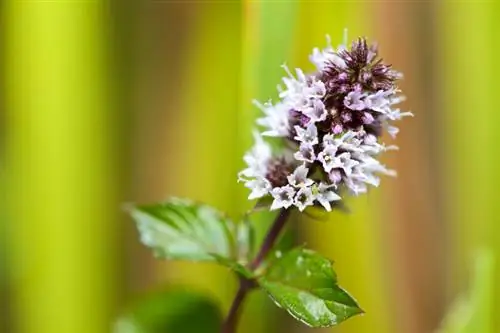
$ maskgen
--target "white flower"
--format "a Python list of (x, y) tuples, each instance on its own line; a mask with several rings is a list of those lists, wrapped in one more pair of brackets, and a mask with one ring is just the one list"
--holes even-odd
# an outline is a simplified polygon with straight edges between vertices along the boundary
[(258, 133), (259, 132), (254, 131), (254, 135), (255, 143), (251, 150), (244, 155), (244, 160), (248, 167), (239, 173), (240, 179), (244, 181), (241, 177), (246, 177), (265, 176), (267, 170), (267, 166), (268, 162), (272, 156), (272, 153), (270, 145), (266, 143)]
[(304, 164), (302, 164), (296, 168), (292, 174), (287, 177), (289, 184), (290, 184), (295, 187), (298, 188), (306, 187), (311, 185), (315, 182), (311, 179), (307, 178), (307, 177), (309, 170)]
[(317, 81), (315, 77), (312, 77), (312, 81), (309, 88), (307, 90), (307, 95), (312, 98), (316, 98), (316, 99), (324, 97), (326, 93), (326, 88), (323, 82), (318, 80)]
[(335, 185), (331, 184), (326, 184), (322, 182), (321, 182), (317, 188), (312, 192), (316, 192), (315, 197), (315, 198), (327, 211), (331, 211), (331, 206), (330, 202), (334, 201), (341, 200), (341, 197), (330, 188), (335, 187)]
[(315, 195), (313, 193), (311, 188), (309, 187), (302, 187), (297, 193), (295, 197), (294, 204), (299, 210), (299, 211), (303, 211), (307, 206), (313, 205), (315, 199)]
[(346, 187), (349, 189), (352, 194), (357, 195), (368, 192), (367, 191), (367, 187), (365, 183), (354, 178), (348, 178), (344, 180)]
[(399, 128), (396, 128), (398, 127), (388, 125), (387, 127), (387, 131), (392, 138), (395, 138), (396, 136), (399, 132)]
[(289, 110), (287, 106), (282, 103), (279, 103), (275, 105), (269, 102), (263, 104), (255, 100), (253, 102), (256, 106), (262, 110), (266, 117), (259, 118), (256, 123), (268, 129), (261, 134), (265, 136), (278, 137), (287, 137), (289, 134)]
[(386, 117), (391, 120), (399, 120), (406, 116), (414, 116), (412, 112), (401, 112), (400, 109), (394, 109), (396, 110), (388, 109), (386, 113), (385, 114)]
[(272, 187), (270, 183), (266, 178), (262, 177), (257, 177), (254, 179), (249, 180), (245, 183), (245, 187), (246, 187), (252, 190), (248, 198), (250, 200), (260, 198), (268, 194)]
[(300, 148), (299, 146), (299, 151), (294, 154), (295, 159), (299, 161), (302, 161), (311, 163), (315, 161), (316, 157), (314, 151), (314, 146), (309, 143), (301, 143)]
[(278, 90), (280, 90), (279, 97), (283, 99), (289, 98), (293, 99), (298, 97), (302, 98), (303, 97), (307, 97), (303, 93), (304, 89), (308, 87), (307, 80), (303, 73), (300, 69), (296, 69), (297, 79), (293, 76), (286, 64), (283, 64), (282, 67), (288, 75), (287, 77), (283, 77), (282, 80), (285, 85), (286, 89), (284, 89), (279, 86)]
[(362, 145), (359, 147), (363, 150), (362, 151), (370, 155), (376, 155), (382, 152), (394, 150), (398, 150), (398, 147), (394, 145), (385, 146), (384, 144), (380, 144), (376, 141), (378, 140), (376, 136), (372, 134), (366, 134), (366, 136), (364, 137)]
[(254, 130), (254, 135), (255, 143), (251, 150), (244, 155), (244, 160), (247, 164), (247, 168), (241, 171), (238, 175), (238, 181), (241, 181), (245, 183), (245, 187), (249, 188), (251, 192), (248, 198), (250, 200), (262, 197), (268, 194), (272, 187), (269, 181), (265, 177), (267, 173), (268, 164), (272, 156), (272, 153), (270, 145), (266, 143), (258, 133)]
[(296, 135), (294, 139), (302, 143), (311, 144), (309, 145), (314, 145), (318, 143), (318, 133), (316, 125), (312, 123), (310, 123), (305, 130), (304, 128), (303, 128), (299, 126), (295, 126)]
[(340, 171), (338, 170), (332, 170), (328, 175), (331, 182), (336, 185), (342, 180), (342, 175)]
[(328, 174), (335, 166), (335, 153), (336, 155), (338, 149), (337, 146), (331, 144), (327, 144), (326, 146), (325, 144), (323, 151), (320, 152), (317, 159), (322, 163), (324, 169)]
[(365, 97), (364, 101), (366, 108), (379, 112), (384, 113), (386, 112), (386, 108), (391, 104), (391, 100), (387, 97), (394, 94), (393, 90), (386, 91), (380, 90), (375, 93), (369, 95)]
[(365, 96), (362, 92), (358, 90), (354, 90), (354, 91), (348, 93), (346, 97), (344, 99), (344, 105), (348, 108), (352, 110), (362, 110), (366, 108), (365, 104), (363, 100), (364, 96)]
[(328, 112), (325, 107), (324, 103), (320, 100), (319, 99), (315, 99), (310, 103), (311, 105), (303, 111), (304, 114), (310, 118), (312, 122), (319, 122), (325, 120), (328, 114)]
[[(309, 60), (316, 66), (319, 71), (322, 71), (327, 63), (331, 62), (341, 68), (345, 68), (346, 66), (344, 60), (339, 57), (336, 53), (331, 44), (330, 36), (326, 35), (327, 43), (327, 47), (322, 50), (318, 48), (314, 48), (312, 53), (309, 57)], [(343, 48), (342, 45), (339, 50)]]
[(272, 197), (273, 195), (274, 200), (270, 208), (272, 210), (278, 209), (281, 208), (289, 208), (293, 203), (294, 205), (294, 197), (296, 192), (294, 188), (293, 187), (289, 185), (285, 185), (285, 186), (274, 188), (271, 192)]
[[(332, 162), (333, 168), (339, 169), (343, 170), (346, 176), (347, 176), (351, 175), (353, 167), (359, 164), (359, 162), (351, 158), (351, 153), (347, 152), (344, 152), (337, 156), (336, 156)], [(326, 171), (329, 172), (330, 170)]]

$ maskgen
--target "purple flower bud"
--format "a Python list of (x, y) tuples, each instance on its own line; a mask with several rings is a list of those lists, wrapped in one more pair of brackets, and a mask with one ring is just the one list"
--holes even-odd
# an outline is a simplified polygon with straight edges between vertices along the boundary
[(338, 134), (342, 133), (343, 129), (343, 126), (340, 124), (334, 124), (333, 128), (332, 129), (332, 130), (334, 134)]
[(344, 72), (343, 72), (339, 74), (337, 78), (338, 81), (346, 81), (348, 78), (348, 74)]
[(342, 179), (342, 176), (340, 171), (338, 169), (334, 169), (329, 173), (329, 177), (330, 181), (334, 184), (338, 184)]
[(299, 121), (302, 126), (305, 127), (306, 127), (309, 122), (310, 122), (310, 118), (308, 116), (301, 114), (299, 117)]
[(343, 84), (339, 86), (338, 91), (339, 93), (343, 94), (348, 92), (349, 90), (349, 86), (347, 84)]
[(372, 114), (368, 112), (364, 112), (362, 119), (364, 124), (369, 124), (373, 123), (375, 119), (374, 118)]
[(347, 111), (345, 111), (341, 113), (341, 117), (344, 122), (349, 122), (353, 119), (352, 118), (351, 112)]
[(372, 76), (373, 75), (369, 72), (363, 72), (361, 76), (361, 80), (366, 83), (367, 82), (371, 80)]

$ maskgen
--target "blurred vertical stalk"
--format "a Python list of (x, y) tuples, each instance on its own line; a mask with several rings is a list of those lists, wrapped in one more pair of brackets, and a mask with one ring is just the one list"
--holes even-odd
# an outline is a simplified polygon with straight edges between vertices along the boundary
[[(171, 195), (190, 197), (209, 203), (235, 216), (238, 210), (234, 200), (234, 191), (237, 178), (234, 158), (237, 145), (237, 124), (241, 66), (241, 2), (188, 2), (175, 5), (167, 2), (154, 3), (156, 10), (165, 10), (176, 11), (178, 15), (170, 17), (173, 28), (183, 24), (185, 41), (178, 41), (173, 47), (178, 62), (176, 68), (171, 68), (167, 75), (171, 75), (167, 94), (171, 93), (170, 98), (162, 99), (162, 112), (170, 112), (169, 118), (166, 147), (170, 155), (167, 166), (163, 184)], [(234, 296), (232, 287), (236, 282), (226, 269), (214, 265), (183, 262), (169, 262), (165, 265), (158, 266), (157, 275), (162, 281), (166, 277), (169, 283), (187, 284), (191, 288), (200, 290), (220, 300), (224, 312), (228, 309)], [(183, 10), (188, 22), (177, 20)], [(179, 44), (183, 45), (181, 50)]]
[[(476, 248), (487, 247), (498, 257), (500, 253), (500, 207), (497, 201), (500, 182), (499, 168), (500, 152), (498, 148), (500, 115), (498, 109), (500, 105), (497, 96), (499, 87), (498, 80), (500, 73), (498, 36), (500, 32), (500, 23), (498, 19), (499, 3), (493, 2), (442, 3), (438, 8), (443, 24), (440, 63), (443, 69), (442, 93), (446, 134), (443, 138), (448, 148), (445, 157), (446, 187), (448, 202), (449, 229), (451, 233), (451, 249), (455, 256), (450, 269), (450, 292), (454, 294), (466, 288), (467, 268)], [(483, 327), (488, 327), (487, 332), (498, 332), (500, 328), (500, 319), (492, 313), (482, 313)], [(500, 305), (500, 288), (495, 291), (494, 310)], [(495, 281), (500, 280), (500, 273), (497, 264), (495, 276)]]
[(445, 224), (442, 216), (444, 196), (442, 195), (443, 181), (441, 170), (443, 145), (441, 141), (442, 135), (442, 110), (436, 103), (440, 88), (436, 81), (437, 41), (435, 32), (439, 21), (432, 2), (379, 2), (375, 6), (378, 22), (390, 22), (390, 24), (378, 24), (374, 35), (380, 44), (382, 54), (387, 62), (392, 63), (396, 69), (401, 70), (405, 76), (398, 85), (409, 99), (401, 105), (401, 109), (414, 111), (415, 117), (401, 122), (398, 126), (401, 130), (394, 142), (402, 149), (396, 153), (390, 153), (383, 157), (391, 167), (398, 171), (398, 178), (383, 180), (382, 189), (387, 195), (387, 199), (383, 201), (385, 214), (382, 223), (386, 239), (387, 260), (390, 264), (388, 278), (390, 285), (390, 296), (398, 305), (394, 312), (396, 331), (410, 333), (430, 332), (438, 325), (444, 313), (445, 293), (445, 269), (443, 265), (447, 240), (445, 236)]
[(119, 208), (115, 200), (114, 179), (111, 167), (114, 152), (109, 149), (108, 142), (113, 134), (108, 97), (106, 57), (107, 53), (103, 17), (106, 3), (99, 1), (24, 1), (6, 0), (4, 9), (6, 29), (5, 59), (7, 143), (7, 173), (13, 249), (12, 253), (15, 323), (20, 333), (61, 332), (108, 332), (115, 294), (115, 237), (112, 230), (114, 215)]

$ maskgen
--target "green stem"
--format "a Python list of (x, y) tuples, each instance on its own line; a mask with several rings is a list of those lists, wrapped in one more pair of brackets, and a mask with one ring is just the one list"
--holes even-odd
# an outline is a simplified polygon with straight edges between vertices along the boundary
[[(268, 232), (256, 256), (249, 265), (249, 267), (253, 272), (260, 266), (268, 254), (272, 249), (287, 221), (291, 211), (290, 209), (281, 209), (281, 210)], [(231, 306), (228, 316), (223, 324), (221, 333), (235, 333), (241, 307), (249, 291), (253, 289), (255, 285), (254, 281), (240, 276), (240, 283), (239, 288)]]

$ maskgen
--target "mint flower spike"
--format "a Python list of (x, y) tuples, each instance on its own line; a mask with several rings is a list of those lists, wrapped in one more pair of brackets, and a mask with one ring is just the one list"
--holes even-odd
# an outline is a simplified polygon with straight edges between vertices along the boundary
[[(364, 37), (352, 42), (351, 46), (341, 45), (335, 49), (327, 36), (327, 47), (323, 49), (315, 48), (309, 58), (316, 68), (316, 72), (306, 74), (299, 67), (291, 71), (287, 65), (282, 65), (286, 75), (282, 78), (282, 85), (278, 85), (278, 101), (274, 104), (270, 101), (265, 103), (253, 102), (264, 112), (264, 117), (257, 120), (257, 124), (263, 128), (263, 133), (254, 133), (256, 144), (245, 157), (248, 167), (240, 173), (239, 178), (251, 190), (249, 200), (268, 196), (272, 199), (271, 210), (296, 206), (301, 212), (311, 205), (330, 211), (334, 201), (342, 200), (347, 194), (356, 195), (368, 192), (369, 187), (380, 185), (380, 175), (396, 176), (396, 172), (381, 164), (379, 157), (385, 151), (398, 150), (397, 146), (384, 144), (382, 135), (385, 131), (393, 138), (400, 131), (392, 123), (413, 114), (393, 107), (405, 100), (396, 84), (403, 76), (380, 58), (377, 45), (368, 43)], [(284, 148), (272, 151), (263, 139), (270, 136), (281, 140)]]

